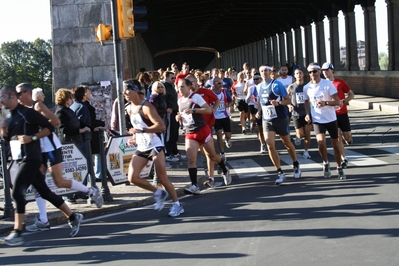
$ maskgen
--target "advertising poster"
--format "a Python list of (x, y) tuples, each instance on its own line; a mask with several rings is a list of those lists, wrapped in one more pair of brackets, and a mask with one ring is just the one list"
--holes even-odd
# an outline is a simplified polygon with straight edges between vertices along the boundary
[[(71, 180), (74, 179), (79, 182), (82, 182), (86, 177), (88, 175), (87, 160), (78, 147), (73, 143), (62, 144), (63, 168), (63, 178)], [(51, 174), (48, 169), (45, 176), (45, 180), (47, 185), (51, 191), (58, 195), (64, 195), (77, 192), (68, 188), (59, 188), (56, 186)], [(11, 183), (14, 184), (16, 176), (18, 169), (18, 163), (15, 161), (13, 161), (9, 168), (11, 180)], [(27, 190), (25, 194), (25, 199), (28, 201), (33, 201), (36, 196), (36, 191), (31, 185)]]
[[(106, 149), (106, 156), (108, 175), (113, 185), (126, 183), (128, 180), (128, 170), (131, 159), (136, 149), (136, 145), (128, 145), (128, 141), (132, 136), (118, 136), (111, 138)], [(152, 166), (153, 162), (149, 161), (145, 168), (140, 172), (140, 177), (144, 178), (149, 176)]]

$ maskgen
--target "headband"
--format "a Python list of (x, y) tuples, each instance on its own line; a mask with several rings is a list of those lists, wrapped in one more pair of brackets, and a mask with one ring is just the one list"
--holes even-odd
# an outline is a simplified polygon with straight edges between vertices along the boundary
[(308, 66), (307, 71), (317, 70), (321, 69), (319, 65), (311, 65), (313, 66)]
[(272, 68), (269, 66), (261, 66), (259, 69), (260, 73), (261, 71), (267, 69), (265, 70), (270, 70), (271, 72)]

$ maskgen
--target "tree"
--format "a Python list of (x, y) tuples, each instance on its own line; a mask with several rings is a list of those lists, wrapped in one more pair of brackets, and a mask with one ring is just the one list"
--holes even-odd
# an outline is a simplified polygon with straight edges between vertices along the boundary
[(388, 66), (389, 62), (388, 54), (384, 52), (380, 52), (379, 55), (379, 61), (380, 69), (383, 70), (388, 70)]
[(0, 48), (0, 86), (10, 85), (14, 86), (22, 82), (28, 82), (34, 87), (40, 87), (48, 97), (46, 97), (46, 102), (51, 104), (52, 96), (52, 49), (51, 42), (41, 39), (37, 39), (32, 42), (26, 42), (22, 40), (18, 40), (13, 42), (7, 42), (2, 44)]

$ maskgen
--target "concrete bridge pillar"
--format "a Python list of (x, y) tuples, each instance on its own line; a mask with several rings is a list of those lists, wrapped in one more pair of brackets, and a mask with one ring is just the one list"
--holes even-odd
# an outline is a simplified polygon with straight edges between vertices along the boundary
[(388, 41), (389, 59), (388, 70), (399, 70), (399, 52), (397, 47), (399, 46), (399, 34), (396, 33), (399, 27), (399, 0), (386, 0), (387, 5), (388, 9)]
[(368, 6), (362, 6), (364, 12), (365, 28), (365, 51), (366, 63), (365, 70), (380, 70), (378, 59), (378, 49), (377, 36), (376, 15), (374, 3), (375, 3), (373, 0), (372, 5)]
[(356, 32), (355, 15), (354, 11), (346, 11), (348, 12), (344, 12), (345, 19), (346, 39), (346, 62), (345, 69), (351, 71), (356, 71), (360, 70), (358, 61), (357, 42)]

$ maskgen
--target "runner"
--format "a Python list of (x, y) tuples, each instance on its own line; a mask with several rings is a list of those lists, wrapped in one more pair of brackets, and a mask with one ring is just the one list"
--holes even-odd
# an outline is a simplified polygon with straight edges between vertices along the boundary
[[(185, 212), (178, 200), (174, 186), (168, 179), (165, 164), (165, 158), (163, 136), (162, 132), (164, 132), (166, 127), (164, 123), (153, 105), (144, 99), (145, 91), (137, 80), (130, 79), (123, 82), (123, 93), (127, 101), (131, 102), (127, 110), (131, 120), (133, 127), (129, 132), (134, 135), (127, 144), (132, 145), (137, 144), (137, 149), (131, 160), (129, 165), (128, 176), (130, 182), (142, 188), (153, 192), (156, 203), (154, 209), (156, 211), (161, 211), (167, 198), (169, 193), (172, 199), (173, 203), (168, 216), (176, 217)], [(155, 166), (155, 170), (159, 181), (167, 191), (157, 188), (149, 183), (146, 179), (140, 178), (140, 173), (150, 159), (153, 161)]]
[(197, 184), (197, 165), (196, 165), (198, 149), (202, 145), (205, 153), (209, 156), (211, 160), (217, 163), (221, 167), (225, 184), (229, 185), (232, 180), (228, 169), (225, 165), (224, 161), (220, 156), (216, 154), (210, 128), (206, 123), (202, 115), (203, 114), (211, 114), (212, 110), (211, 108), (199, 94), (195, 94), (190, 91), (190, 87), (194, 84), (188, 79), (181, 79), (178, 84), (178, 88), (182, 97), (178, 100), (179, 112), (176, 118), (182, 123), (186, 130), (186, 141), (185, 139), (186, 152), (188, 160), (188, 169), (192, 185), (184, 190), (193, 194), (200, 194), (200, 190)]

